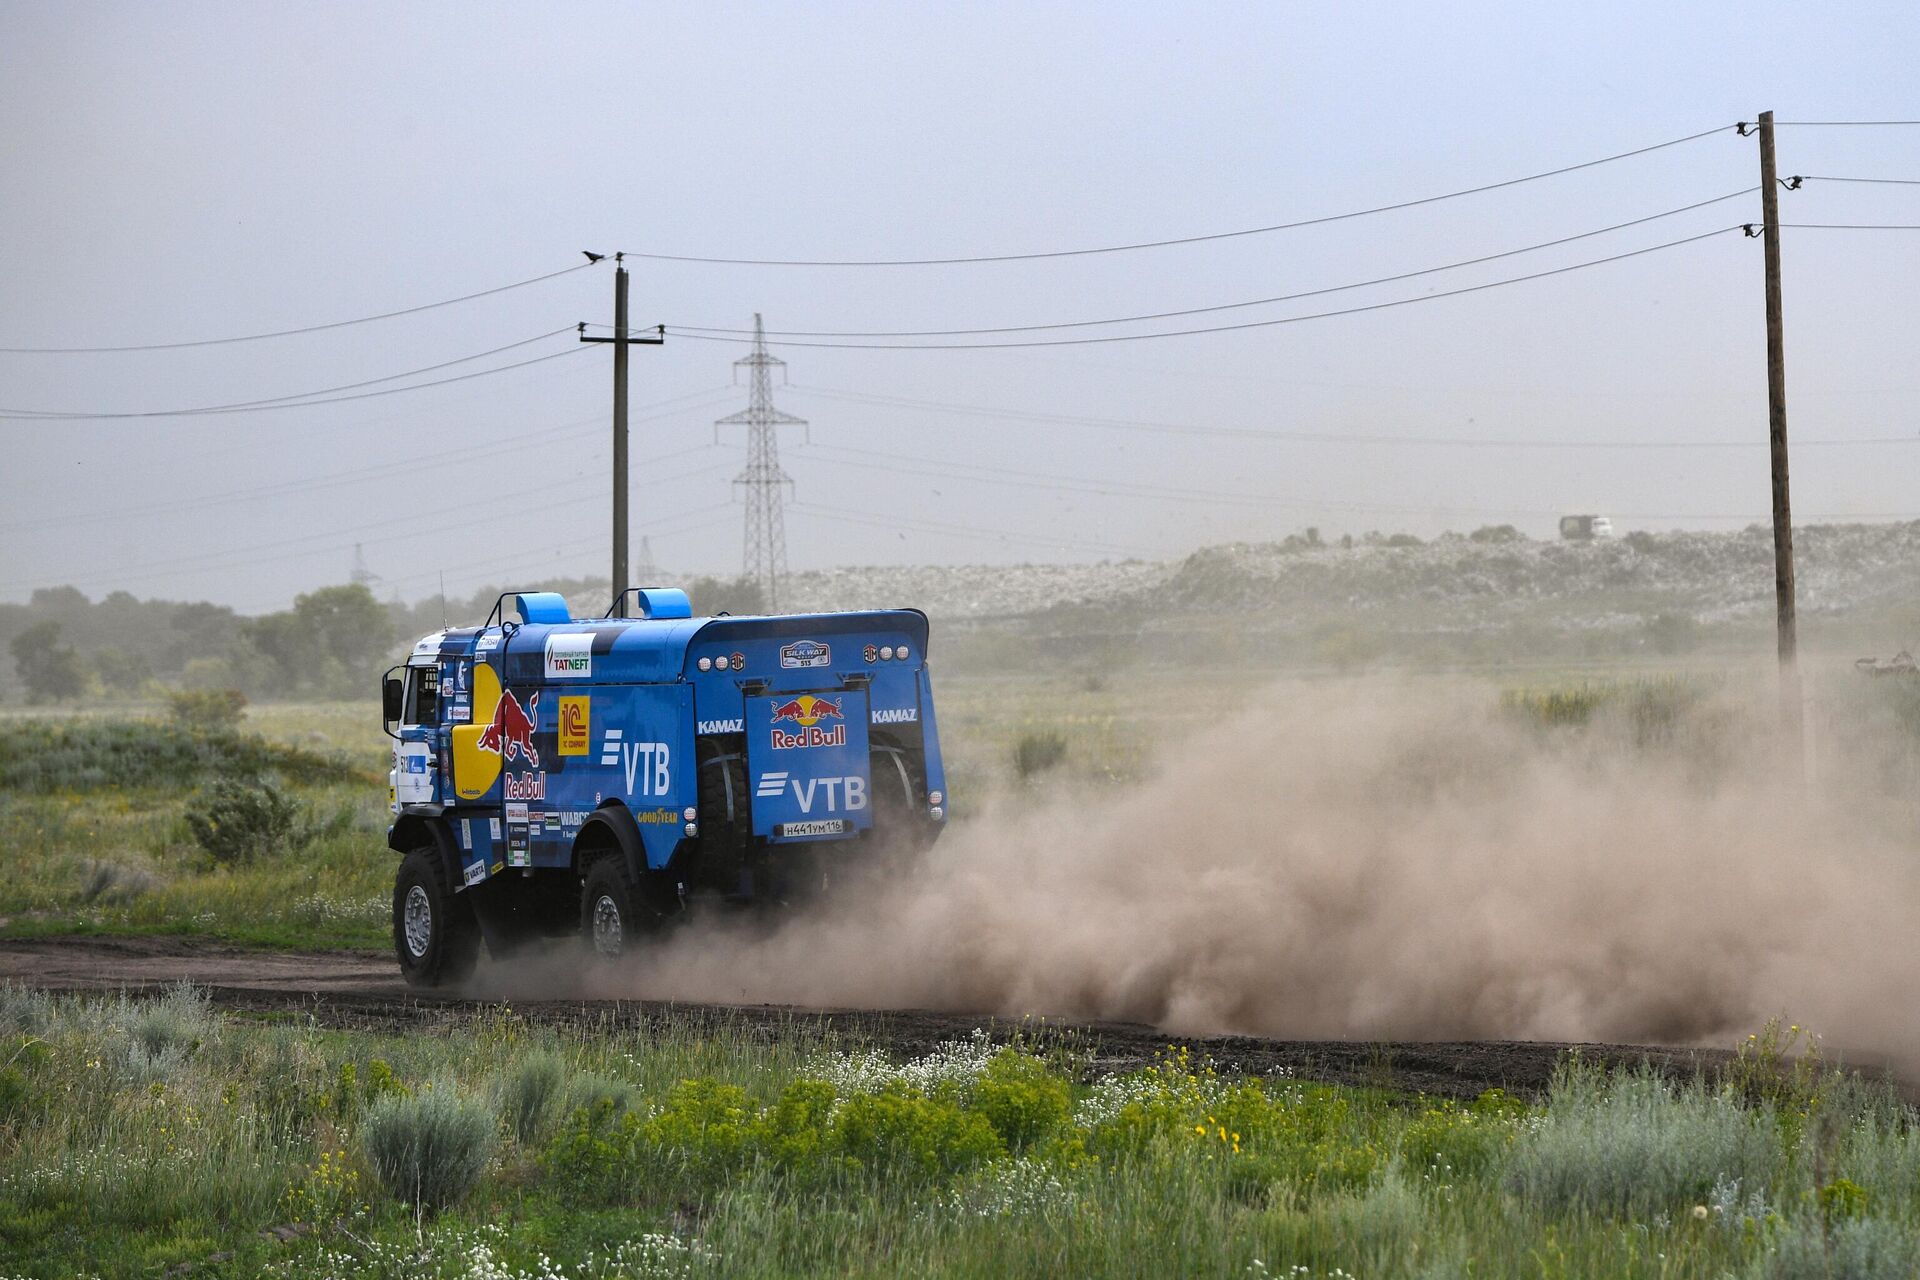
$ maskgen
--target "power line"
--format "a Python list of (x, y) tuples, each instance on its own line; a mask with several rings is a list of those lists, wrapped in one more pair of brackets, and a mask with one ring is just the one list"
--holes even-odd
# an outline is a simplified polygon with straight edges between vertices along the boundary
[(590, 348), (569, 347), (555, 353), (446, 378), (401, 387), (339, 395), (330, 394), (408, 377), (466, 363), (574, 331), (573, 325), (485, 351), (438, 364), (351, 384), (253, 401), (189, 408), (125, 412), (0, 409), (0, 419), (39, 421), (144, 419), (216, 415), (311, 407), (417, 391), (497, 374), (579, 353)]
[[(1093, 320), (997, 327), (904, 331), (832, 331), (782, 330), (768, 331), (772, 337), (890, 337), (905, 338), (986, 335), (1067, 329), (1158, 320), (1261, 306), (1381, 285), (1482, 264), (1583, 240), (1685, 213), (1752, 194), (1758, 187), (1749, 187), (1728, 194), (1605, 227), (1526, 246), (1428, 268), (1312, 290), (1229, 303)], [(747, 334), (747, 330), (713, 326), (676, 326), (680, 331), (695, 330), (711, 334)]]
[[(989, 418), (1169, 434), (1318, 444), (1536, 449), (1564, 448), (1610, 450), (1657, 449), (1739, 449), (1768, 447), (1765, 440), (1694, 441), (1647, 439), (1617, 440), (1536, 440), (1509, 438), (1389, 434), (1359, 434), (1259, 429), (1082, 416), (952, 403), (793, 384), (792, 391), (853, 403)], [(1920, 445), (1920, 435), (1869, 437), (1800, 439), (1795, 446), (1830, 447)]]
[[(360, 534), (373, 530), (420, 523), (471, 511), (483, 503), (474, 501), (427, 511), (411, 511), (403, 515), (249, 546), (243, 559), (225, 559), (226, 551), (195, 553), (172, 557), (137, 567), (132, 581), (158, 576), (223, 569), (314, 554), (319, 550), (339, 550), (351, 547)], [(21, 590), (35, 587), (122, 580), (117, 570), (67, 579), (62, 583), (0, 583), (0, 590)], [(516, 491), (523, 496), (579, 488), (592, 482), (593, 476), (583, 473), (549, 483)], [(350, 534), (346, 542), (327, 548), (308, 547), (283, 555), (253, 556), (250, 552), (273, 551)], [(686, 479), (728, 468), (732, 463), (723, 462), (655, 477), (662, 481)], [(362, 539), (377, 546), (383, 539)]]
[(1294, 221), (1213, 233), (1074, 249), (1005, 254), (887, 259), (791, 259), (737, 258), (628, 251), (626, 257), (718, 265), (798, 267), (884, 267), (962, 265), (1084, 256), (1168, 247), (1238, 238), (1325, 224), (1412, 208), (1515, 186), (1636, 157), (1705, 138), (1734, 127), (1724, 125), (1666, 141), (1525, 176), (1379, 206)]
[(531, 278), (443, 300), (356, 318), (281, 330), (208, 339), (162, 343), (98, 346), (42, 347), (0, 347), (0, 354), (83, 354), (172, 350), (250, 342), (320, 332), (416, 314), (522, 288), (591, 268), (595, 263), (589, 262)]
[(1812, 229), (1879, 230), (1920, 230), (1920, 224), (1827, 224), (1805, 223), (1780, 223), (1781, 228)]
[[(1920, 126), (1920, 120), (1816, 120), (1814, 121), (1774, 121), (1776, 127), (1788, 126), (1807, 127), (1865, 127), (1888, 126)], [(1753, 122), (1742, 122), (1738, 127), (1744, 130), (1755, 127)]]
[(1790, 183), (1821, 182), (1892, 185), (1920, 185), (1920, 179), (1909, 179), (1816, 175), (1794, 175), (1785, 180)]
[[(1742, 229), (1730, 226), (1621, 253), (1510, 278), (1411, 297), (1303, 315), (1212, 326), (1137, 334), (1107, 335), (1058, 339), (959, 343), (879, 343), (801, 340), (782, 340), (778, 346), (867, 350), (970, 350), (1073, 346), (1128, 342), (1249, 330), (1376, 311), (1464, 295), (1564, 274), (1694, 243)], [(687, 339), (737, 343), (751, 340), (692, 332), (677, 326), (665, 326), (669, 331)]]

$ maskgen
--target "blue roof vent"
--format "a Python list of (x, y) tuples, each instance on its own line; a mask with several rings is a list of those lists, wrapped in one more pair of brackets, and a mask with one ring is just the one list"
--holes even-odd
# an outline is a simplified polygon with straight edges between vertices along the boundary
[(639, 616), (651, 620), (686, 619), (692, 616), (691, 604), (686, 592), (677, 588), (637, 588), (633, 590)]
[(515, 595), (517, 610), (523, 623), (532, 624), (563, 624), (572, 621), (568, 604), (562, 595), (554, 592), (531, 592)]

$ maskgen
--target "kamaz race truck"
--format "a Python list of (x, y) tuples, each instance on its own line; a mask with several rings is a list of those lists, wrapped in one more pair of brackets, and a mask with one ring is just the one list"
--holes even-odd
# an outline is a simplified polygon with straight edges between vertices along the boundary
[(577, 932), (600, 956), (621, 956), (691, 902), (788, 902), (845, 871), (931, 844), (946, 820), (944, 777), (926, 660), (927, 619), (916, 610), (781, 616), (695, 618), (683, 591), (647, 588), (630, 591), (637, 615), (577, 620), (557, 593), (502, 594), (484, 626), (429, 634), (383, 681), (384, 727), (395, 740), (390, 848), (402, 854), (393, 896), (393, 936), (402, 973), (415, 986), (455, 982), (472, 970), (482, 941), (496, 958), (529, 938)]

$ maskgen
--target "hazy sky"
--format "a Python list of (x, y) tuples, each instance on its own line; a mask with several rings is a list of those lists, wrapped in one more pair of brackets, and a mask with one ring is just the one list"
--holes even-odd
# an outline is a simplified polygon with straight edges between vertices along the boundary
[[(828, 269), (632, 261), (636, 324), (882, 331), (1033, 325), (1219, 305), (1394, 275), (1570, 236), (1756, 186), (1756, 146), (1729, 127), (1771, 106), (1782, 120), (1919, 119), (1920, 8), (1902, 2), (1559, 4), (938, 5), (0, 4), (0, 348), (177, 342), (325, 323), (452, 297), (579, 264), (579, 251), (838, 259), (1022, 253), (1205, 234), (1365, 208), (1500, 181), (1726, 125), (1718, 136), (1546, 181), (1337, 224), (1141, 252), (963, 266)], [(1736, 233), (1585, 271), (1387, 310), (1228, 333), (1043, 349), (924, 351), (777, 348), (791, 366), (776, 402), (813, 425), (783, 435), (790, 565), (1165, 557), (1217, 541), (1513, 523), (1544, 537), (1561, 511), (1604, 511), (1622, 528), (1732, 528), (1765, 516), (1767, 489), (1760, 246)], [(566, 351), (560, 359), (430, 390), (302, 408), (193, 417), (1, 422), (0, 600), (58, 583), (267, 609), (348, 574), (358, 543), (381, 592), (412, 597), (606, 570), (610, 354), (563, 334), (420, 380)], [(1816, 441), (1920, 435), (1912, 308), (1920, 292), (1920, 232), (1787, 230), (1785, 287), (1796, 508), (1807, 516), (1920, 516), (1920, 444), (1816, 445)], [(0, 354), (0, 408), (127, 413), (281, 397), (418, 369), (611, 315), (611, 262), (528, 288), (398, 319), (271, 341), (136, 354)], [(634, 355), (635, 532), (670, 571), (738, 571), (740, 434), (711, 424), (746, 404), (728, 344), (679, 337)], [(1409, 298), (1605, 256), (1759, 218), (1751, 195), (1578, 243), (1394, 284), (1189, 319), (1031, 334), (1040, 340), (1243, 322)], [(1920, 178), (1920, 128), (1782, 128), (1781, 173)], [(1920, 187), (1815, 184), (1782, 196), (1784, 221), (1920, 223)], [(1568, 448), (1647, 441), (1739, 442), (1732, 449)]]

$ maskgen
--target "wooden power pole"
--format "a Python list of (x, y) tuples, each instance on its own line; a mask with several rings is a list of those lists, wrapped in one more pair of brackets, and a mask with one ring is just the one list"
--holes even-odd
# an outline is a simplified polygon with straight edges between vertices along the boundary
[(1781, 280), (1780, 226), (1773, 112), (1767, 111), (1758, 116), (1764, 255), (1773, 533), (1774, 537), (1778, 659), (1780, 671), (1783, 726), (1788, 733), (1788, 752), (1804, 752), (1801, 689), (1797, 666), (1796, 598), (1789, 483)]
[(583, 323), (580, 327), (581, 342), (614, 344), (612, 522), (612, 586), (616, 614), (625, 617), (627, 612), (629, 533), (628, 472), (628, 385), (629, 347), (634, 344), (657, 345), (664, 343), (664, 326), (659, 326), (652, 337), (633, 337), (629, 330), (629, 274), (623, 263), (624, 253), (616, 253), (613, 336), (604, 338), (585, 335)]

